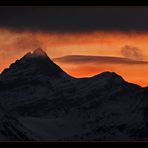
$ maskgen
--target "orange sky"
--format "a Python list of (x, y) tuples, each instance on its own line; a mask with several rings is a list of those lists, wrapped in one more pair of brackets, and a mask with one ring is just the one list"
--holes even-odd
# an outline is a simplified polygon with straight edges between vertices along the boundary
[[(4, 28), (0, 28), (0, 71), (9, 66), (13, 62), (23, 56), (26, 52), (31, 51), (38, 47), (43, 48), (47, 53), (51, 59), (58, 57), (61, 57), (67, 55), (87, 55), (104, 56), (123, 57), (130, 58), (135, 60), (139, 60), (148, 61), (148, 32), (134, 32), (126, 33), (115, 31), (107, 31), (109, 32), (98, 31), (82, 33), (59, 33), (43, 32), (37, 31), (39, 32), (24, 31), (20, 32)], [(68, 73), (76, 77), (85, 77), (92, 76), (101, 72), (106, 71), (113, 71), (121, 75), (125, 80), (138, 84), (142, 86), (148, 86), (148, 81), (147, 74), (148, 70), (147, 65), (138, 64), (136, 65), (105, 63), (96, 64), (92, 63), (85, 63), (75, 64), (60, 62), (55, 62)]]

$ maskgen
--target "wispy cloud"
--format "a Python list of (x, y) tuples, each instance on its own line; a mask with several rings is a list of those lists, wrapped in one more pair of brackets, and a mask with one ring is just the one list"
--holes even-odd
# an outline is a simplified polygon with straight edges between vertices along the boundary
[(124, 57), (133, 59), (138, 60), (138, 61), (143, 59), (143, 57), (141, 49), (140, 49), (137, 47), (127, 45), (125, 46), (121, 49), (121, 52)]
[(111, 64), (148, 64), (148, 62), (144, 61), (138, 61), (126, 58), (118, 57), (101, 56), (94, 56), (78, 55), (67, 55), (69, 56), (65, 56), (53, 59), (56, 62), (65, 63), (69, 64), (67, 63), (76, 64), (85, 64), (89, 63), (106, 64), (104, 63)]
[(30, 34), (26, 34), (28, 35), (21, 36), (16, 38), (15, 43), (16, 47), (19, 49), (20, 49), (24, 50), (29, 48), (34, 49), (42, 46), (43, 43), (37, 39), (34, 35)]

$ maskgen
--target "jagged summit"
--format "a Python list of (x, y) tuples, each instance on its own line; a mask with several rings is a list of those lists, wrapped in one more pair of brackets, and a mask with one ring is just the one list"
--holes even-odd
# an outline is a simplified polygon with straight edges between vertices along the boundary
[(46, 52), (44, 51), (42, 50), (44, 49), (38, 48), (34, 50), (32, 54), (38, 56), (47, 56)]
[(46, 52), (41, 48), (38, 48), (33, 51), (34, 52), (29, 52), (22, 57), (22, 59), (27, 58), (27, 59), (30, 58), (48, 58), (49, 60), (49, 58)]

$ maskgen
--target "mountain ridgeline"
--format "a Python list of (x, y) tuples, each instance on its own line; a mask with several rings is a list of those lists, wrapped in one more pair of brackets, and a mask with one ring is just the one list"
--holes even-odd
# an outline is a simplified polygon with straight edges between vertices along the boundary
[(52, 61), (42, 49), (38, 48), (33, 53), (28, 53), (11, 65), (0, 74), (0, 141), (69, 141), (95, 141), (107, 140), (112, 141), (148, 140), (148, 87), (143, 88), (135, 84), (126, 82), (122, 77), (113, 72), (104, 72), (93, 77), (87, 78), (75, 78), (68, 75), (57, 65)]

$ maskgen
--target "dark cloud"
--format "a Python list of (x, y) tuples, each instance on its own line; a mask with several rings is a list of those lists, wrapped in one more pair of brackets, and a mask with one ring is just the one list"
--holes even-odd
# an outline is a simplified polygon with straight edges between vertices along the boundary
[(72, 64), (87, 64), (94, 63), (99, 65), (100, 64), (148, 64), (148, 62), (140, 61), (133, 60), (125, 58), (119, 57), (115, 57), (99, 56), (93, 56), (77, 55), (69, 55), (67, 56), (61, 57), (53, 59), (56, 62)]
[(124, 46), (121, 50), (121, 54), (122, 53), (124, 57), (137, 60), (142, 60), (143, 58), (143, 56), (141, 50), (138, 48), (133, 46), (129, 46), (128, 45)]
[(133, 31), (148, 31), (148, 7), (97, 7), (89, 6), (91, 7), (86, 6), (88, 7), (0, 7), (0, 27), (5, 27), (12, 28), (18, 30), (26, 29), (27, 30), (35, 30), (56, 31), (90, 31), (99, 29), (100, 30), (110, 30)]

